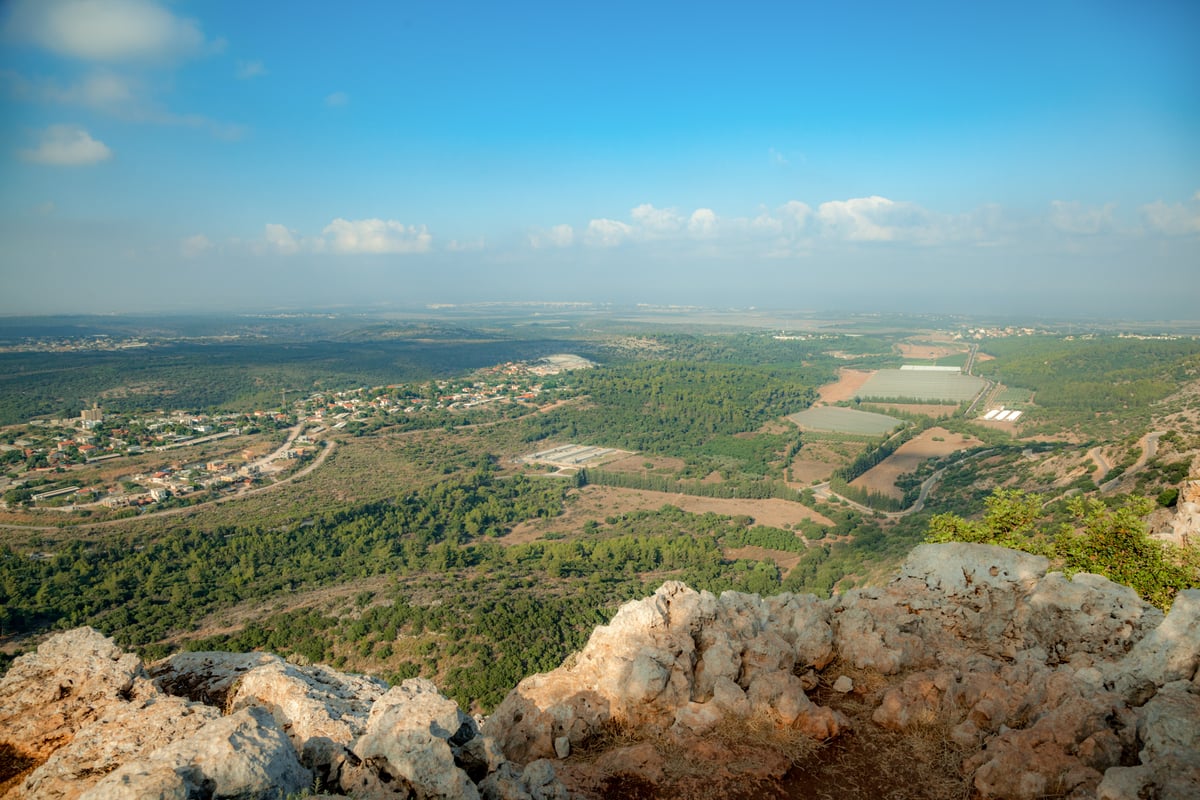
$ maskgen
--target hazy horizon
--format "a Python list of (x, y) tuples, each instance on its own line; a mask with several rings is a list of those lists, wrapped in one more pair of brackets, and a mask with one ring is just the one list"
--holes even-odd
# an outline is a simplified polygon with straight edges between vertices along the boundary
[(133, 0), (14, 0), (0, 8), (0, 314), (194, 312), (530, 300), (1135, 319), (1196, 319), (1200, 284), (1200, 54), (1193, 44), (1200, 8), (1193, 3), (1020, 2), (992, 8), (941, 2), (834, 7), (773, 3), (611, 4), (358, 4), (344, 8), (300, 4)]

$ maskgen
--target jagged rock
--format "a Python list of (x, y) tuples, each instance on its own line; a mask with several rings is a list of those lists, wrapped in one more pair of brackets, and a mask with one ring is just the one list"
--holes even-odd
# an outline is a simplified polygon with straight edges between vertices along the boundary
[[(258, 797), (310, 787), (313, 769), (322, 788), (364, 798), (564, 798), (566, 793), (549, 758), (560, 758), (558, 774), (593, 797), (604, 793), (612, 777), (667, 786), (680, 797), (694, 793), (687, 781), (773, 781), (788, 768), (786, 750), (756, 745), (764, 721), (780, 732), (828, 740), (848, 728), (847, 718), (812, 701), (836, 675), (831, 704), (880, 698), (873, 723), (901, 732), (933, 726), (962, 747), (981, 748), (961, 766), (980, 797), (1030, 798), (1049, 793), (1078, 798), (1200, 797), (1200, 591), (1182, 592), (1165, 618), (1126, 589), (1096, 576), (1047, 573), (1045, 560), (980, 544), (917, 547), (892, 583), (827, 600), (786, 594), (768, 598), (727, 591), (719, 597), (669, 581), (649, 598), (628, 603), (558, 670), (524, 679), (482, 727), (423, 679), (385, 691), (382, 683), (318, 666), (296, 666), (269, 654), (181, 654), (153, 667), (153, 681), (138, 660), (86, 628), (53, 636), (35, 653), (18, 659), (0, 683), (0, 742), (17, 754), (33, 753), (36, 767), (9, 797)], [(672, 783), (667, 760), (649, 743), (580, 759), (609, 723), (669, 745), (670, 763), (685, 759), (705, 775)], [(744, 745), (727, 738), (740, 723), (757, 733)]]
[(0, 740), (39, 760), (45, 759), (73, 738), (80, 729), (104, 714), (109, 707), (147, 698), (155, 693), (137, 655), (123, 653), (109, 638), (90, 628), (78, 628), (53, 636), (39, 646), (36, 651), (16, 659), (0, 682)]
[(480, 797), (477, 788), (456, 764), (450, 741), (465, 724), (470, 729), (474, 723), (459, 710), (457, 704), (441, 695), (430, 681), (416, 677), (393, 687), (374, 704), (368, 717), (366, 732), (353, 746), (352, 751), (362, 760), (383, 759), (395, 774), (402, 776), (415, 790), (419, 798), (471, 799)]
[(217, 709), (173, 697), (156, 696), (145, 702), (109, 705), (102, 710), (96, 719), (76, 733), (71, 741), (55, 751), (53, 755), (8, 796), (13, 800), (20, 798), (62, 799), (73, 798), (125, 763), (146, 757), (165, 744), (188, 736), (221, 716)]
[(1200, 666), (1200, 590), (1191, 589), (1180, 592), (1176, 598), (1169, 613), (1160, 625), (1135, 644), (1125, 657), (1115, 662), (1109, 662), (1104, 672), (1107, 684), (1136, 701), (1145, 699), (1158, 687), (1177, 680), (1192, 680)]
[(1139, 800), (1146, 797), (1154, 797), (1160, 800), (1187, 800), (1200, 796), (1200, 693), (1195, 685), (1186, 681), (1176, 681), (1166, 685), (1138, 712), (1137, 733), (1142, 746), (1139, 756), (1141, 766), (1108, 768), (1098, 790), (1098, 796), (1104, 800)]
[[(845, 720), (813, 709), (800, 680), (793, 673), (794, 667), (827, 662), (832, 656), (833, 635), (826, 613), (815, 598), (801, 599), (788, 595), (767, 602), (758, 596), (726, 591), (718, 598), (707, 592), (696, 592), (677, 582), (666, 582), (652, 597), (623, 605), (609, 625), (596, 628), (584, 649), (556, 671), (523, 680), (487, 721), (484, 731), (496, 738), (507, 756), (517, 761), (554, 756), (554, 740), (565, 735), (572, 746), (578, 746), (610, 719), (635, 727), (673, 728), (694, 732), (708, 731), (726, 715), (742, 715), (756, 702), (785, 725), (807, 726), (825, 738), (844, 727)], [(740, 698), (734, 687), (749, 692), (749, 699)], [(771, 629), (773, 618), (780, 629)]]
[(81, 796), (81, 800), (136, 800), (153, 796), (231, 798), (239, 800), (266, 800), (311, 786), (312, 774), (302, 767), (288, 739), (268, 711), (256, 707), (243, 709), (229, 716), (213, 720), (192, 734), (155, 751), (145, 759), (129, 763), (108, 775)]
[(1200, 480), (1190, 480), (1184, 482), (1180, 488), (1176, 503), (1176, 512), (1171, 524), (1171, 538), (1176, 544), (1185, 545), (1200, 541)]
[(1015, 626), (1025, 631), (1027, 641), (1042, 647), (1052, 661), (1069, 660), (1074, 654), (1082, 652), (1106, 658), (1122, 656), (1150, 630), (1158, 626), (1164, 617), (1160, 611), (1141, 600), (1132, 588), (1114, 583), (1101, 576), (1083, 573), (1067, 578), (1061, 573), (1049, 573), (1043, 578), (1014, 615)]

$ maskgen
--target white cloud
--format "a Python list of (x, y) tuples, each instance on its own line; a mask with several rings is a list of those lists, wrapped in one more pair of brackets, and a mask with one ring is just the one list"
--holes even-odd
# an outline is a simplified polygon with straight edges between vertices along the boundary
[(199, 256), (212, 249), (213, 244), (207, 237), (202, 234), (198, 234), (183, 239), (180, 244), (180, 252), (186, 258), (194, 258)]
[(688, 224), (688, 230), (693, 236), (702, 237), (711, 237), (715, 232), (717, 221), (717, 216), (711, 209), (705, 208), (700, 208), (695, 210), (689, 219)]
[(1087, 208), (1076, 202), (1056, 201), (1051, 202), (1050, 224), (1060, 231), (1072, 234), (1091, 235), (1111, 230), (1113, 226), (1113, 215), (1116, 205), (1111, 202), (1100, 208)]
[(152, 0), (16, 0), (12, 5), (7, 30), (10, 34), (61, 55), (89, 61), (173, 61), (200, 54), (208, 47), (214, 47), (218, 43), (208, 43), (195, 20), (178, 17), (161, 4)]
[(300, 244), (294, 233), (282, 224), (267, 223), (265, 227), (265, 239), (269, 249), (282, 254), (294, 254), (300, 250)]
[(334, 252), (359, 254), (410, 253), (422, 253), (430, 250), (432, 238), (423, 226), (407, 226), (397, 221), (377, 219), (349, 220), (337, 218), (322, 231), (324, 235), (331, 238), (329, 245)]
[(348, 94), (342, 91), (337, 91), (326, 96), (324, 101), (327, 106), (332, 107), (340, 107), (348, 105), (350, 101), (350, 98)]
[(450, 252), (478, 252), (484, 250), (486, 246), (485, 240), (481, 238), (479, 239), (467, 240), (463, 241), (455, 240), (450, 240), (446, 245), (445, 249)]
[(648, 236), (653, 237), (672, 235), (680, 231), (684, 223), (684, 218), (674, 209), (659, 209), (650, 204), (642, 204), (631, 210), (631, 218), (635, 226)]
[(1190, 207), (1180, 203), (1168, 205), (1161, 200), (1141, 207), (1142, 218), (1147, 226), (1155, 232), (1170, 235), (1186, 235), (1200, 233), (1200, 191), (1191, 198), (1193, 203)]
[(238, 79), (244, 80), (262, 76), (268, 73), (262, 61), (238, 61), (235, 74)]
[(530, 246), (536, 249), (542, 249), (550, 247), (562, 248), (571, 246), (574, 242), (575, 235), (572, 226), (568, 224), (558, 224), (547, 230), (538, 229), (529, 234), (528, 241)]
[(88, 132), (79, 126), (62, 124), (51, 126), (41, 133), (40, 140), (37, 147), (20, 151), (21, 159), (31, 162), (55, 166), (80, 166), (94, 164), (112, 157), (112, 150), (102, 142), (92, 138)]
[(872, 196), (864, 198), (855, 198), (843, 201), (830, 201), (823, 203), (818, 207), (817, 216), (826, 234), (853, 241), (888, 241), (895, 238), (895, 232), (886, 222), (895, 205), (894, 201), (880, 196)]
[(619, 245), (630, 237), (634, 232), (632, 227), (626, 223), (605, 218), (590, 220), (585, 236), (585, 242), (591, 246), (612, 247)]

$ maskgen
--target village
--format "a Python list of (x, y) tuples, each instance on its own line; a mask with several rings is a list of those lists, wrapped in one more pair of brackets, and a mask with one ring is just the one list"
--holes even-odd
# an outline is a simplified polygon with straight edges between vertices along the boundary
[(587, 359), (563, 354), (531, 362), (508, 362), (479, 370), (467, 378), (320, 392), (289, 402), (283, 394), (279, 409), (217, 414), (181, 410), (140, 414), (107, 412), (97, 404), (82, 410), (78, 417), (38, 419), (0, 429), (0, 510), (45, 510), (65, 513), (122, 510), (121, 516), (142, 511), (204, 502), (272, 483), (293, 473), (316, 455), (327, 438), (341, 431), (350, 435), (367, 427), (400, 422), (425, 414), (462, 412), (498, 403), (536, 404), (547, 390), (558, 388), (554, 377), (565, 370), (593, 366)]

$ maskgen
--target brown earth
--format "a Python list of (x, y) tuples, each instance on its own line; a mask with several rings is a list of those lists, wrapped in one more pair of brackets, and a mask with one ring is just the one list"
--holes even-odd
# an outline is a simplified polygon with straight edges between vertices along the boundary
[(695, 514), (714, 513), (731, 516), (745, 515), (764, 525), (781, 528), (809, 519), (822, 525), (833, 526), (831, 520), (799, 503), (776, 499), (750, 500), (713, 498), (601, 486), (588, 486), (570, 493), (566, 510), (556, 518), (533, 520), (521, 523), (498, 541), (510, 545), (535, 541), (548, 532), (574, 533), (580, 531), (585, 522), (640, 510), (653, 510), (669, 504)]
[(606, 470), (621, 472), (643, 472), (649, 470), (659, 470), (671, 473), (677, 473), (683, 470), (687, 463), (682, 458), (670, 457), (647, 456), (636, 454), (632, 454), (606, 463), (602, 466)]
[(961, 354), (967, 350), (964, 346), (952, 346), (923, 343), (900, 343), (895, 346), (905, 358), (924, 360), (933, 360)]
[(873, 375), (875, 371), (867, 371), (843, 368), (839, 370), (839, 379), (834, 383), (824, 385), (818, 389), (820, 400), (825, 403), (834, 403), (840, 401), (852, 399), (865, 382)]
[(782, 576), (786, 576), (801, 560), (800, 554), (755, 546), (747, 546), (736, 548), (728, 548), (724, 550), (724, 557), (731, 559), (745, 559), (757, 561), (772, 560), (779, 568)]
[(974, 437), (965, 437), (960, 434), (952, 433), (941, 427), (933, 427), (902, 445), (897, 451), (863, 475), (851, 482), (851, 485), (900, 499), (904, 495), (895, 485), (895, 480), (902, 474), (914, 471), (924, 460), (948, 455), (956, 451), (978, 446), (984, 443)]

